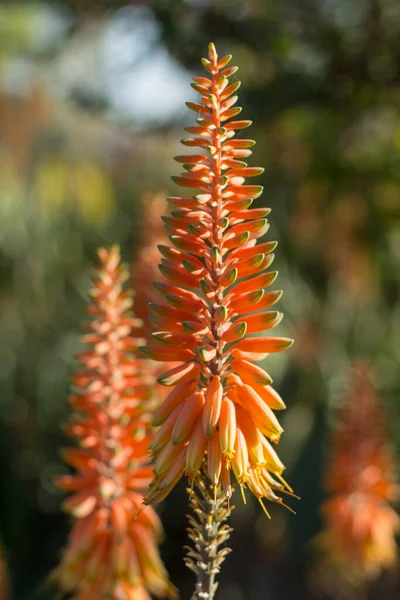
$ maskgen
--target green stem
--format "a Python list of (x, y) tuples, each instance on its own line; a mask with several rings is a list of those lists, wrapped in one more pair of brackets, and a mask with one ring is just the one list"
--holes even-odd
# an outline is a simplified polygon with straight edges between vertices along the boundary
[(188, 515), (189, 525), (188, 531), (190, 540), (194, 543), (194, 548), (188, 546), (188, 552), (185, 561), (186, 566), (196, 574), (196, 586), (191, 600), (214, 600), (218, 584), (215, 580), (221, 565), (230, 549), (226, 547), (219, 549), (222, 544), (226, 544), (232, 530), (225, 522), (229, 517), (232, 507), (228, 507), (228, 502), (220, 486), (214, 488), (202, 469), (196, 479), (194, 489), (189, 491), (190, 495), (190, 505), (194, 514)]

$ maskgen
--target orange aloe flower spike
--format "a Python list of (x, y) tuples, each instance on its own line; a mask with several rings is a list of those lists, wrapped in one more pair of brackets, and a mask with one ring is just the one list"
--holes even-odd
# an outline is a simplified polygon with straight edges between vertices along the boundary
[(400, 518), (390, 503), (397, 498), (400, 490), (394, 479), (395, 459), (390, 447), (381, 407), (371, 375), (371, 367), (366, 363), (357, 363), (352, 370), (350, 385), (338, 414), (337, 425), (333, 435), (329, 464), (327, 469), (326, 488), (330, 496), (322, 506), (324, 528), (315, 541), (322, 554), (319, 572), (321, 576), (331, 574), (347, 583), (356, 584), (376, 578), (382, 569), (396, 565), (398, 553), (395, 538), (400, 528)]
[(152, 377), (146, 360), (134, 358), (141, 339), (136, 335), (140, 323), (131, 312), (132, 294), (123, 288), (129, 274), (127, 268), (120, 264), (119, 248), (99, 250), (100, 266), (94, 279), (88, 311), (92, 318), (85, 324), (89, 333), (82, 338), (89, 348), (79, 355), (80, 366), (73, 376), (73, 393), (70, 398), (74, 412), (66, 428), (68, 435), (76, 441), (80, 448), (69, 448), (63, 452), (64, 460), (75, 469), (75, 474), (57, 477), (57, 486), (71, 494), (64, 503), (64, 508), (75, 520), (59, 565), (53, 575), (63, 594), (82, 600), (97, 598), (149, 598), (149, 592), (159, 596), (174, 595), (158, 553), (157, 545), (163, 530), (152, 507), (142, 510), (143, 495), (147, 490), (152, 474), (148, 461), (148, 446), (152, 439), (149, 409)]
[[(282, 351), (291, 345), (292, 340), (269, 335), (269, 331), (279, 324), (283, 314), (268, 310), (279, 298), (282, 292), (266, 291), (278, 274), (269, 270), (277, 242), (258, 242), (269, 228), (267, 219), (270, 209), (250, 207), (254, 199), (262, 194), (262, 187), (251, 182), (264, 171), (258, 167), (248, 167), (244, 160), (251, 155), (252, 140), (234, 136), (252, 124), (248, 120), (233, 120), (242, 110), (236, 105), (239, 82), (229, 80), (237, 68), (228, 66), (231, 57), (218, 58), (214, 45), (210, 43), (208, 57), (202, 61), (207, 72), (205, 77), (195, 77), (192, 86), (200, 95), (200, 102), (190, 102), (186, 105), (196, 113), (196, 125), (185, 128), (189, 136), (181, 141), (184, 146), (195, 149), (175, 158), (184, 171), (173, 179), (176, 184), (193, 192), (193, 197), (178, 196), (170, 198), (171, 214), (163, 220), (171, 243), (160, 247), (162, 257), (160, 269), (165, 281), (156, 285), (161, 294), (161, 302), (153, 307), (153, 320), (159, 328), (153, 335), (154, 341), (143, 350), (150, 359), (166, 363), (174, 359), (180, 363), (159, 377), (158, 382), (174, 389), (156, 412), (156, 425), (170, 420), (160, 435), (163, 441), (153, 448), (155, 475), (146, 503), (156, 502), (166, 496), (185, 471), (193, 483), (202, 464), (215, 487), (222, 486), (228, 498), (231, 493), (229, 479), (232, 468), (241, 486), (248, 486), (260, 498), (281, 501), (270, 489), (282, 490), (282, 484), (271, 478), (279, 470), (263, 445), (264, 435), (275, 443), (283, 432), (273, 412), (286, 406), (271, 385), (272, 380), (264, 370), (253, 364), (271, 353)], [(171, 444), (179, 446), (178, 457), (186, 456), (186, 467), (179, 471), (171, 460), (169, 468), (174, 470), (174, 476), (166, 479), (165, 438), (172, 431)], [(236, 411), (243, 414), (240, 427)], [(202, 458), (211, 453), (206, 462)]]

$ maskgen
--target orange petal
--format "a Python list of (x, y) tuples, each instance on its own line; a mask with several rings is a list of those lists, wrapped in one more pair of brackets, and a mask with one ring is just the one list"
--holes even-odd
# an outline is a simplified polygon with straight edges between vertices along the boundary
[(232, 495), (231, 476), (231, 469), (226, 465), (222, 465), (221, 476), (221, 482), (224, 493), (226, 498), (230, 499)]
[[(232, 226), (224, 237), (223, 240), (244, 232), (248, 232), (252, 234), (252, 238), (261, 236), (265, 234), (269, 226), (267, 219), (257, 219), (259, 220), (247, 221), (243, 222)], [(257, 236), (255, 234), (260, 234)]]
[(248, 242), (248, 241), (250, 237), (250, 233), (247, 231), (240, 233), (230, 235), (232, 236), (227, 236), (223, 243), (224, 250), (228, 250), (243, 245)]
[(150, 302), (149, 306), (153, 314), (157, 315), (158, 317), (165, 318), (173, 320), (180, 322), (188, 320), (196, 320), (198, 316), (191, 311), (187, 311), (175, 308), (169, 305), (163, 305), (151, 303)]
[(214, 376), (208, 386), (206, 393), (205, 401), (203, 409), (203, 422), (204, 434), (208, 439), (212, 436), (218, 423), (220, 415), (223, 392), (223, 387), (219, 376)]
[(71, 513), (74, 517), (80, 519), (88, 516), (95, 508), (98, 502), (98, 496), (91, 491), (85, 491), (78, 493), (71, 496), (64, 501), (62, 505), (64, 511)]
[(183, 451), (183, 444), (175, 445), (170, 441), (156, 458), (154, 470), (157, 476), (161, 477), (165, 475), (172, 466), (178, 457)]
[(198, 283), (198, 278), (188, 273), (182, 269), (174, 268), (160, 263), (159, 268), (160, 272), (168, 279), (175, 284), (181, 285), (193, 288), (197, 287)]
[(229, 343), (236, 342), (241, 339), (245, 336), (247, 330), (247, 326), (246, 322), (242, 321), (237, 321), (230, 326), (222, 335), (221, 338), (224, 342)]
[(241, 360), (245, 360), (253, 362), (259, 362), (265, 359), (268, 355), (268, 353), (252, 352), (247, 351), (243, 351), (237, 348), (234, 348), (236, 357)]
[(213, 436), (208, 440), (207, 447), (207, 467), (208, 475), (213, 485), (218, 485), (222, 467), (223, 459), (217, 431)]
[(185, 361), (189, 360), (194, 357), (193, 353), (189, 349), (183, 348), (176, 349), (176, 348), (165, 347), (161, 345), (152, 344), (139, 348), (143, 353), (150, 358), (155, 361), (165, 362), (180, 361)]
[(176, 445), (186, 440), (203, 408), (204, 402), (204, 396), (203, 392), (197, 391), (192, 394), (184, 403), (176, 422), (172, 434), (172, 443)]
[(224, 457), (230, 460), (234, 453), (236, 434), (236, 413), (234, 404), (231, 399), (226, 396), (222, 399), (219, 423), (219, 438), (221, 447)]
[(260, 269), (268, 268), (264, 266), (265, 262), (265, 255), (261, 253), (262, 254), (257, 254), (253, 253), (253, 257), (235, 262), (238, 273), (238, 278), (242, 278), (256, 273)]
[[(253, 200), (250, 198), (246, 198), (244, 199), (231, 199), (227, 201), (224, 201), (223, 206), (223, 216), (225, 216), (232, 212), (240, 210), (246, 210), (252, 204)], [(234, 159), (223, 159), (226, 166), (233, 164), (236, 166), (246, 167), (246, 163), (238, 161), (232, 160)]]
[(66, 463), (82, 472), (87, 472), (96, 469), (97, 465), (97, 461), (91, 451), (83, 450), (76, 448), (64, 448), (61, 452), (61, 456)]
[(177, 384), (154, 413), (153, 425), (156, 426), (162, 425), (175, 408), (189, 396), (196, 386), (196, 379), (188, 379)]
[(242, 431), (245, 438), (249, 456), (251, 467), (258, 467), (265, 464), (262, 442), (261, 441), (261, 436), (249, 412), (240, 406), (237, 406), (236, 411), (237, 421), (239, 429)]
[(282, 410), (286, 408), (286, 406), (284, 402), (280, 396), (272, 386), (268, 385), (258, 386), (260, 385), (254, 385), (254, 389), (256, 392), (271, 409), (276, 410)]
[(252, 123), (252, 121), (248, 120), (240, 120), (242, 121), (236, 120), (238, 121), (233, 121), (224, 125), (225, 128), (229, 130), (239, 130), (250, 127)]
[(193, 476), (198, 472), (201, 466), (204, 456), (206, 448), (207, 440), (204, 435), (203, 430), (202, 419), (199, 418), (193, 429), (186, 452), (186, 475)]
[(194, 235), (189, 233), (180, 232), (180, 235), (171, 235), (170, 239), (174, 246), (180, 249), (200, 255), (204, 253), (207, 247), (201, 239)]
[(242, 186), (229, 186), (224, 190), (223, 194), (223, 198), (230, 198), (234, 197), (236, 199), (246, 198), (250, 198), (254, 199), (259, 197), (263, 191), (263, 187), (257, 185), (251, 186), (253, 185), (244, 185)]
[(200, 346), (196, 351), (196, 353), (203, 362), (208, 362), (212, 360), (216, 355), (216, 348), (210, 345)]
[(233, 314), (237, 313), (241, 315), (243, 311), (252, 312), (258, 310), (257, 304), (259, 303), (262, 298), (264, 294), (263, 288), (258, 290), (252, 291), (241, 294), (234, 295), (230, 294), (228, 299), (229, 303), (229, 307)]
[(293, 342), (291, 339), (279, 337), (255, 337), (253, 338), (247, 337), (237, 342), (237, 348), (243, 352), (262, 353), (273, 353), (282, 351), (291, 346)]
[(125, 535), (127, 530), (128, 520), (126, 511), (122, 503), (118, 500), (114, 500), (111, 504), (110, 509), (110, 518), (112, 531), (114, 536), (118, 539), (123, 538)]
[(193, 292), (184, 288), (177, 286), (171, 284), (166, 282), (156, 282), (152, 285), (165, 297), (168, 295), (179, 296), (182, 300), (187, 299), (190, 301), (192, 300), (196, 300), (201, 303), (201, 299)]
[[(232, 370), (238, 374), (243, 382), (249, 385), (268, 386), (272, 381), (268, 373), (261, 368), (255, 365), (248, 361), (244, 360), (236, 359), (232, 364)], [(231, 355), (236, 356), (234, 349)]]
[(188, 163), (199, 164), (204, 162), (208, 162), (207, 156), (200, 154), (196, 154), (194, 155), (183, 155), (175, 156), (174, 159), (176, 162), (186, 164), (184, 163)]
[(187, 348), (191, 349), (195, 349), (198, 345), (198, 343), (195, 336), (189, 334), (183, 333), (172, 333), (168, 331), (159, 331), (152, 334), (153, 338), (169, 347), (173, 347), (175, 349)]
[[(228, 150), (229, 149), (233, 148), (237, 149), (241, 149), (250, 148), (254, 146), (256, 142), (254, 140), (241, 138), (237, 138), (235, 139), (231, 139), (225, 144), (224, 145), (224, 149)], [(249, 196), (253, 196), (253, 194), (249, 194)]]
[(158, 453), (161, 449), (165, 447), (171, 438), (172, 432), (183, 407), (182, 401), (179, 405), (174, 408), (174, 409), (155, 434), (152, 442), (149, 447), (149, 450), (154, 454)]
[(183, 322), (179, 319), (174, 317), (160, 317), (156, 315), (150, 315), (150, 320), (154, 326), (160, 331), (167, 331), (175, 333), (182, 333), (182, 328), (181, 323)]
[[(240, 80), (235, 82), (227, 86), (224, 91), (219, 97), (220, 101), (224, 101), (237, 91), (241, 84)], [(223, 60), (222, 58), (219, 63), (218, 67), (221, 68), (226, 65), (222, 62)]]
[(245, 281), (236, 284), (230, 292), (228, 298), (236, 296), (236, 295), (248, 292), (250, 287), (256, 290), (267, 287), (273, 283), (278, 275), (278, 271), (272, 271), (270, 272), (264, 273)]
[(261, 442), (263, 446), (264, 452), (264, 457), (267, 463), (267, 468), (272, 473), (276, 473), (281, 474), (285, 470), (285, 466), (271, 445), (268, 440), (267, 440), (262, 435)]
[(59, 476), (54, 479), (54, 484), (61, 490), (70, 492), (82, 490), (86, 488), (91, 488), (95, 487), (97, 481), (96, 477), (81, 476), (73, 475), (62, 475), (64, 476)]
[(180, 446), (173, 446), (176, 448), (180, 448), (180, 452), (174, 456), (174, 460), (169, 466), (168, 470), (164, 474), (160, 480), (158, 486), (162, 489), (166, 488), (169, 489), (177, 483), (182, 476), (185, 470), (186, 448), (182, 445)]
[[(261, 175), (265, 170), (264, 168), (260, 167), (246, 167), (242, 169), (233, 169), (229, 172), (236, 175), (239, 174), (245, 177), (253, 177)], [(257, 208), (259, 209), (254, 209), (255, 213), (250, 216), (250, 214), (248, 218), (256, 218), (267, 216), (272, 209), (266, 208)]]
[(238, 482), (241, 483), (245, 482), (248, 478), (249, 474), (248, 470), (249, 466), (249, 459), (246, 441), (245, 437), (242, 431), (238, 427), (237, 430), (235, 444), (235, 452), (232, 459), (232, 468)]
[(271, 329), (277, 326), (281, 321), (283, 317), (283, 313), (276, 311), (268, 311), (259, 313), (246, 317), (245, 321), (247, 325), (247, 334), (256, 333)]
[[(257, 253), (270, 254), (277, 246), (277, 242), (273, 241), (274, 242), (265, 242), (249, 248), (240, 248), (233, 250), (230, 255), (230, 258), (240, 259), (239, 260), (251, 258), (256, 251)], [(232, 213), (232, 215), (238, 214), (239, 210), (235, 213)], [(247, 211), (240, 211), (240, 213), (244, 213)]]
[[(233, 117), (238, 115), (242, 111), (242, 107), (237, 107), (233, 108), (230, 108), (224, 111), (221, 111), (220, 121), (223, 122)], [(249, 150), (248, 153), (244, 155), (248, 157), (251, 153)]]
[(252, 387), (245, 384), (240, 384), (237, 377), (238, 384), (237, 389), (238, 399), (241, 405), (248, 410), (254, 419), (257, 425), (263, 433), (273, 441), (278, 441), (283, 431), (283, 430), (274, 414), (270, 408), (254, 390)]
[[(179, 382), (183, 380), (197, 378), (200, 370), (199, 364), (193, 361), (189, 361), (178, 366), (166, 372), (156, 380), (162, 385), (169, 386), (175, 385)], [(184, 350), (180, 351), (184, 353)]]
[(170, 294), (166, 294), (165, 299), (174, 307), (183, 308), (190, 313), (199, 315), (203, 313), (206, 306), (203, 300), (199, 298), (194, 293), (190, 298), (186, 295), (183, 297), (175, 295)]
[(203, 336), (209, 334), (209, 327), (203, 323), (191, 321), (182, 321), (181, 325), (185, 332), (188, 333), (196, 335), (201, 335)]

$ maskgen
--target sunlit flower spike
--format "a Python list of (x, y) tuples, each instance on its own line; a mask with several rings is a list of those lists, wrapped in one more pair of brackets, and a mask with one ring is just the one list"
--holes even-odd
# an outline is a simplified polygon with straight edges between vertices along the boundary
[(60, 476), (57, 481), (58, 487), (72, 494), (64, 503), (64, 508), (75, 520), (60, 564), (54, 574), (61, 590), (77, 600), (150, 600), (150, 593), (160, 596), (170, 594), (173, 590), (158, 554), (157, 546), (162, 530), (158, 517), (151, 507), (142, 510), (143, 495), (153, 474), (148, 463), (148, 446), (151, 439), (150, 417), (148, 411), (151, 391), (146, 373), (146, 361), (133, 357), (140, 341), (134, 334), (140, 323), (131, 313), (132, 294), (122, 289), (129, 275), (127, 268), (121, 264), (118, 247), (99, 251), (101, 265), (94, 280), (88, 312), (91, 318), (87, 325), (89, 332), (83, 339), (89, 348), (79, 356), (80, 368), (73, 376), (73, 392), (69, 399), (74, 412), (66, 428), (66, 433), (77, 442), (79, 448), (68, 448), (63, 451), (64, 460), (76, 470), (75, 474)]
[(227, 498), (231, 495), (231, 469), (242, 490), (247, 486), (258, 498), (283, 503), (277, 492), (292, 491), (282, 478), (283, 466), (270, 442), (278, 442), (283, 431), (273, 411), (286, 408), (283, 400), (271, 386), (271, 377), (254, 362), (262, 361), (268, 354), (282, 351), (292, 344), (291, 339), (264, 335), (280, 323), (283, 314), (270, 308), (280, 299), (281, 291), (265, 291), (276, 279), (277, 272), (268, 270), (273, 260), (276, 242), (256, 242), (267, 233), (269, 208), (250, 208), (253, 200), (262, 194), (262, 186), (246, 183), (246, 179), (261, 175), (263, 168), (248, 167), (244, 159), (250, 156), (254, 141), (234, 135), (252, 124), (247, 120), (231, 120), (242, 111), (235, 104), (240, 83), (229, 79), (238, 69), (228, 66), (231, 56), (218, 59), (214, 45), (210, 43), (208, 59), (202, 59), (208, 77), (194, 77), (192, 87), (201, 95), (200, 103), (186, 103), (197, 114), (197, 125), (185, 128), (191, 136), (181, 141), (187, 147), (200, 148), (199, 152), (175, 157), (185, 171), (173, 179), (180, 187), (197, 190), (193, 197), (172, 197), (168, 199), (172, 210), (164, 220), (171, 244), (158, 247), (163, 257), (159, 268), (166, 281), (156, 284), (163, 300), (152, 307), (158, 329), (153, 335), (155, 342), (145, 348), (145, 353), (155, 361), (180, 361), (158, 379), (172, 390), (156, 412), (154, 424), (160, 427), (151, 446), (155, 476), (145, 503), (161, 502), (185, 473), (192, 480), (196, 477), (206, 456), (208, 476), (214, 487), (221, 485)]

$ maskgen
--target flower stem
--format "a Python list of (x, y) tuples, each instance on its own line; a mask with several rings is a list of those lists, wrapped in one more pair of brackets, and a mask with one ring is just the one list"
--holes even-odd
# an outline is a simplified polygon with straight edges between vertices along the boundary
[(228, 518), (233, 507), (230, 507), (221, 486), (216, 487), (212, 485), (206, 474), (202, 470), (196, 479), (193, 491), (189, 489), (190, 499), (190, 505), (194, 514), (188, 516), (189, 524), (188, 531), (189, 537), (195, 547), (187, 547), (188, 551), (185, 561), (186, 566), (196, 574), (197, 580), (192, 600), (214, 600), (218, 584), (215, 579), (226, 556), (231, 550), (226, 547), (219, 549), (221, 545), (226, 543), (232, 530), (227, 524), (223, 524)]

